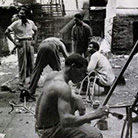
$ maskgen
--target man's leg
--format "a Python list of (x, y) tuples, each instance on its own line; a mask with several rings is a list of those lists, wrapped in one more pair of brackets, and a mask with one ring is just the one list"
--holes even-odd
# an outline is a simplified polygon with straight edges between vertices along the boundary
[[(87, 79), (83, 82), (82, 89), (81, 89), (83, 94), (86, 94), (87, 86), (88, 88), (88, 78), (85, 78)], [(90, 81), (89, 83), (94, 81), (95, 73), (96, 72), (92, 72), (88, 77), (89, 77)]]
[(49, 59), (49, 63), (48, 61), (50, 67), (54, 70), (59, 71), (61, 70), (61, 67), (60, 58), (57, 52), (51, 51)]
[(81, 131), (86, 133), (87, 137), (86, 135), (86, 138), (103, 138), (103, 136), (99, 129), (95, 127), (92, 127), (90, 123), (86, 124), (85, 124), (79, 127), (79, 131), (80, 129)]
[(31, 95), (35, 94), (35, 89), (36, 91), (37, 84), (40, 78), (41, 74), (43, 70), (43, 68), (38, 66), (35, 66), (35, 67), (32, 74), (29, 87), (29, 92)]
[(111, 86), (105, 86), (104, 89), (104, 94), (108, 94), (109, 90), (110, 90)]
[(41, 135), (39, 130), (39, 136), (41, 136), (41, 138), (47, 138), (51, 137), (58, 138), (103, 138), (103, 136), (99, 129), (96, 128), (91, 126), (90, 124), (85, 124), (79, 127), (75, 127), (63, 128), (59, 123), (58, 125), (54, 127), (49, 129), (45, 129), (44, 131), (41, 131)]
[(36, 91), (37, 84), (40, 78), (41, 74), (43, 70), (47, 65), (47, 61), (48, 63), (47, 58), (47, 56), (46, 58), (47, 54), (46, 51), (44, 49), (40, 49), (37, 56), (35, 66), (33, 71), (31, 77), (29, 88), (29, 93), (33, 95), (34, 93), (35, 95), (35, 89)]
[(26, 47), (24, 41), (19, 42), (21, 43), (22, 47), (19, 47), (17, 52), (18, 56), (18, 60), (19, 72), (19, 85), (23, 87), (24, 87), (26, 76), (26, 66), (25, 66), (27, 62), (26, 55)]
[(97, 79), (96, 84), (104, 88), (104, 92), (101, 93), (101, 95), (105, 95), (108, 94), (109, 90), (110, 90), (111, 86), (107, 86), (103, 85), (99, 79)]
[(28, 75), (27, 73), (28, 77), (31, 77), (32, 72), (34, 68), (34, 49), (32, 45), (31, 47), (31, 41), (28, 41), (28, 45), (27, 49), (28, 47), (27, 52), (27, 71)]

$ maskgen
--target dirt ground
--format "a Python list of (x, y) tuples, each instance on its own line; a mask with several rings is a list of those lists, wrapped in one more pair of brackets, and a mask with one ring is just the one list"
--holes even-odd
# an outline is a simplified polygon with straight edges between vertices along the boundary
[[(12, 92), (11, 92), (7, 89), (1, 88), (0, 93), (0, 113), (1, 117), (0, 126), (0, 133), (4, 133), (7, 135), (6, 138), (18, 137), (19, 138), (31, 138), (33, 134), (34, 138), (38, 138), (34, 132), (34, 128), (30, 130), (30, 127), (33, 127), (30, 119), (28, 118), (30, 117), (34, 119), (32, 115), (28, 114), (23, 114), (23, 119), (20, 118), (21, 114), (17, 115), (16, 120), (12, 121), (12, 116), (16, 117), (12, 114), (13, 115), (9, 117), (8, 113), (11, 109), (11, 108), (8, 102), (12, 100), (19, 104), (23, 104), (19, 102), (19, 92), (16, 88), (18, 85), (18, 68), (17, 59), (16, 55), (10, 55), (10, 56), (2, 58), (2, 65), (0, 65), (0, 85), (2, 86), (5, 82), (9, 82), (5, 85), (7, 85), (14, 91)], [(108, 103), (108, 105), (125, 104), (133, 103), (133, 102), (138, 91), (138, 69), (137, 71), (138, 65), (138, 54), (136, 54), (131, 61), (123, 75), (125, 79), (126, 83), (125, 85), (117, 85)], [(129, 56), (127, 55), (112, 55), (110, 59), (110, 62), (112, 66), (116, 76), (117, 77), (121, 71), (121, 70), (125, 64)], [(44, 70), (39, 82), (39, 88), (37, 88), (37, 94), (39, 95), (41, 91), (43, 84), (44, 81), (47, 75), (51, 70), (51, 69), (48, 65)], [(117, 130), (110, 129), (106, 132), (102, 132), (105, 134), (106, 138), (115, 138), (119, 137), (119, 134), (117, 134), (118, 128), (119, 123), (116, 123), (116, 126), (117, 127), (113, 128)], [(9, 130), (13, 129), (14, 127), (18, 128), (18, 125), (21, 126), (22, 122), (27, 128), (26, 132), (25, 130), (19, 134), (18, 135), (18, 131), (13, 133)], [(101, 96), (99, 97), (95, 97), (95, 99), (100, 101), (101, 104), (104, 101), (106, 96)], [(32, 108), (32, 110), (35, 110), (36, 101), (32, 103), (27, 103), (28, 106)], [(138, 125), (135, 125), (135, 130), (137, 130), (133, 133), (137, 134), (137, 135), (133, 137), (136, 138), (138, 135)], [(87, 111), (91, 110), (90, 104), (86, 103), (87, 109)], [(115, 119), (112, 119), (110, 120), (109, 121), (111, 127), (112, 120), (116, 121)], [(61, 56), (62, 65), (62, 67), (64, 63), (63, 62), (64, 60)], [(10, 125), (11, 121), (13, 124), (9, 129), (8, 125)], [(125, 114), (125, 110), (121, 110), (121, 113)], [(27, 134), (29, 134), (33, 131), (33, 132), (31, 136)], [(21, 121), (24, 119), (26, 122)], [(7, 126), (6, 122), (9, 122)], [(12, 136), (9, 134), (12, 133)], [(21, 128), (23, 129), (23, 125)], [(117, 109), (112, 109), (115, 110)]]

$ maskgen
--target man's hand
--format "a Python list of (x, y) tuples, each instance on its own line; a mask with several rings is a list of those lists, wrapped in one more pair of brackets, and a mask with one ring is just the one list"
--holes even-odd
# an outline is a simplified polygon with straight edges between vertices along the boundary
[(22, 45), (21, 46), (20, 42), (14, 42), (15, 46), (17, 47), (21, 47)]
[(109, 112), (109, 108), (106, 106), (104, 106), (100, 108), (95, 111), (95, 113), (97, 117), (97, 118), (101, 118), (105, 116), (106, 117), (108, 117)]
[(11, 54), (14, 54), (16, 49), (16, 48), (15, 46), (11, 52)]
[(32, 39), (31, 44), (33, 47), (36, 43), (36, 41), (34, 40), (33, 41)]
[(78, 110), (80, 115), (84, 115), (86, 110), (86, 109), (81, 96), (77, 95), (75, 103), (75, 109)]

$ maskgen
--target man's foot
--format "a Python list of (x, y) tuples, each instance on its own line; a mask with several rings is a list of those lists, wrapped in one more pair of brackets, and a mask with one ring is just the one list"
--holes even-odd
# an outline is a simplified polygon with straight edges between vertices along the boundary
[(24, 86), (22, 83), (19, 83), (19, 85), (17, 87), (18, 90), (20, 91), (24, 90), (25, 87)]
[(35, 97), (34, 97), (25, 89), (23, 89), (20, 94), (20, 101), (23, 102), (24, 102), (25, 98), (27, 102), (31, 102), (36, 101)]
[(25, 101), (26, 98), (26, 102), (32, 102), (36, 101), (35, 97), (30, 96), (32, 95), (28, 95), (24, 97), (20, 97), (20, 101), (23, 102)]
[(108, 94), (108, 91), (105, 91), (101, 92), (100, 96), (104, 96)]
[(89, 103), (93, 104), (91, 103), (93, 103), (91, 98), (87, 96), (86, 98), (86, 102)]
[[(35, 98), (27, 97), (26, 97), (26, 102), (33, 102), (37, 100)], [(25, 101), (25, 99), (24, 98), (20, 98), (20, 101), (23, 102)]]
[(33, 97), (38, 97), (38, 95), (36, 94), (29, 94)]
[(122, 77), (120, 77), (117, 84), (122, 86), (123, 85), (127, 84), (126, 83), (125, 79), (122, 75)]

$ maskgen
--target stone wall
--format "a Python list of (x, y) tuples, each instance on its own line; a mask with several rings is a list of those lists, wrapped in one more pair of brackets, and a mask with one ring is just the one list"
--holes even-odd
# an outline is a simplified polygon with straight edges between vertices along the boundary
[(134, 43), (133, 25), (133, 22), (137, 20), (138, 20), (138, 16), (122, 16), (116, 15), (118, 16), (114, 17), (113, 22), (112, 38), (112, 42), (111, 49), (114, 54), (129, 54), (131, 51), (133, 47)]
[[(60, 32), (60, 30), (73, 18), (69, 17), (54, 17), (50, 18), (52, 17), (48, 18), (50, 17), (46, 18), (48, 17), (44, 17), (40, 19), (36, 18), (35, 21), (38, 27), (38, 36), (36, 50), (37, 52), (37, 48), (42, 41), (48, 37), (54, 36), (58, 36)], [(65, 41), (67, 50), (70, 51), (70, 32), (71, 32), (70, 30), (67, 34), (66, 32), (66, 36), (64, 40)]]

